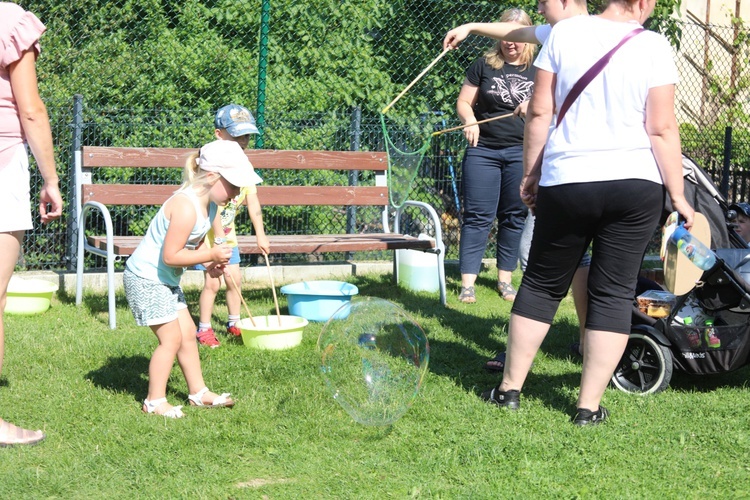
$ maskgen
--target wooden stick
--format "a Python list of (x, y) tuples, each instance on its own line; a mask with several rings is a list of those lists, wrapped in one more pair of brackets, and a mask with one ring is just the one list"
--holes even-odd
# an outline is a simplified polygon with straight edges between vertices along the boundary
[(442, 130), (432, 133), (432, 136), (436, 136), (445, 133), (465, 128), (469, 126), (481, 124), (493, 121), (510, 117), (514, 115), (514, 113), (510, 113), (498, 116), (482, 120), (477, 122), (469, 123), (463, 125)]
[(446, 54), (451, 50), (451, 47), (448, 47), (427, 66), (406, 88), (389, 104), (380, 112), (384, 115), (414, 84), (418, 81)]
[(247, 313), (254, 328), (257, 326), (251, 313), (243, 297), (240, 289), (231, 273), (227, 273), (229, 276), (236, 290)]
[(281, 325), (281, 323), (279, 307), (274, 281), (268, 258), (268, 256), (265, 252), (263, 253), (271, 284), (277, 317), (279, 328)]

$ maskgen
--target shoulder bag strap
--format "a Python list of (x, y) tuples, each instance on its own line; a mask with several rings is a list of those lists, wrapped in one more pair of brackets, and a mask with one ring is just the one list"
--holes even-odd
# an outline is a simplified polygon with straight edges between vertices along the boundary
[(559, 111), (556, 125), (556, 129), (560, 124), (568, 109), (584, 89), (606, 66), (616, 51), (629, 40), (646, 29), (639, 28), (630, 32), (613, 48), (599, 60), (576, 82), (569, 93), (566, 97)]

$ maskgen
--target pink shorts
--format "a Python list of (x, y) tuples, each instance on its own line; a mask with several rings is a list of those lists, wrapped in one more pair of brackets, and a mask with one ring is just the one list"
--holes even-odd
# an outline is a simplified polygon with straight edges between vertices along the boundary
[(31, 212), (30, 189), (30, 178), (28, 153), (24, 144), (19, 144), (12, 159), (7, 165), (0, 167), (0, 232), (7, 232), (33, 229), (33, 224)]

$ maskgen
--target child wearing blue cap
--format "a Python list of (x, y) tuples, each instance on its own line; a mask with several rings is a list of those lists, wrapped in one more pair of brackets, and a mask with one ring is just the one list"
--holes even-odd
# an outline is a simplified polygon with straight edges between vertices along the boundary
[(737, 212), (737, 217), (735, 223), (735, 230), (743, 239), (746, 243), (750, 243), (750, 204), (744, 202), (740, 202), (731, 205), (729, 208)]
[[(228, 314), (226, 331), (228, 335), (241, 336), (241, 331), (236, 325), (240, 318), (241, 296), (241, 285), (240, 258), (234, 221), (237, 211), (244, 201), (247, 205), (250, 218), (256, 235), (259, 248), (267, 255), (270, 251), (270, 244), (265, 234), (260, 203), (257, 196), (257, 190), (255, 186), (242, 189), (238, 195), (219, 208), (219, 213), (205, 239), (205, 243), (209, 248), (216, 244), (226, 244), (232, 248), (232, 254), (227, 264), (223, 266), (212, 266), (208, 269), (201, 265), (195, 267), (204, 271), (204, 286), (199, 299), (200, 314), (198, 328), (196, 334), (199, 344), (214, 348), (220, 345), (212, 326), (212, 317), (216, 296), (221, 287), (222, 275), (226, 284), (226, 299)], [(220, 108), (215, 115), (215, 135), (217, 139), (237, 142), (243, 150), (248, 146), (251, 134), (258, 133), (254, 118), (247, 108), (233, 103)]]

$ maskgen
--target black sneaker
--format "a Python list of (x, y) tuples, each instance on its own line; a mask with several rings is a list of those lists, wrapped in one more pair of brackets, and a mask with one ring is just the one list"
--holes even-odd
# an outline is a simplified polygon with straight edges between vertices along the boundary
[(588, 409), (582, 408), (577, 408), (575, 416), (571, 419), (574, 424), (579, 426), (592, 425), (596, 425), (602, 423), (608, 418), (609, 414), (608, 410), (604, 407), (600, 406), (598, 411), (594, 412)]
[(520, 391), (517, 390), (501, 391), (498, 386), (490, 390), (486, 391), (481, 394), (481, 398), (485, 401), (492, 403), (500, 407), (506, 407), (513, 410), (519, 409), (520, 405)]

